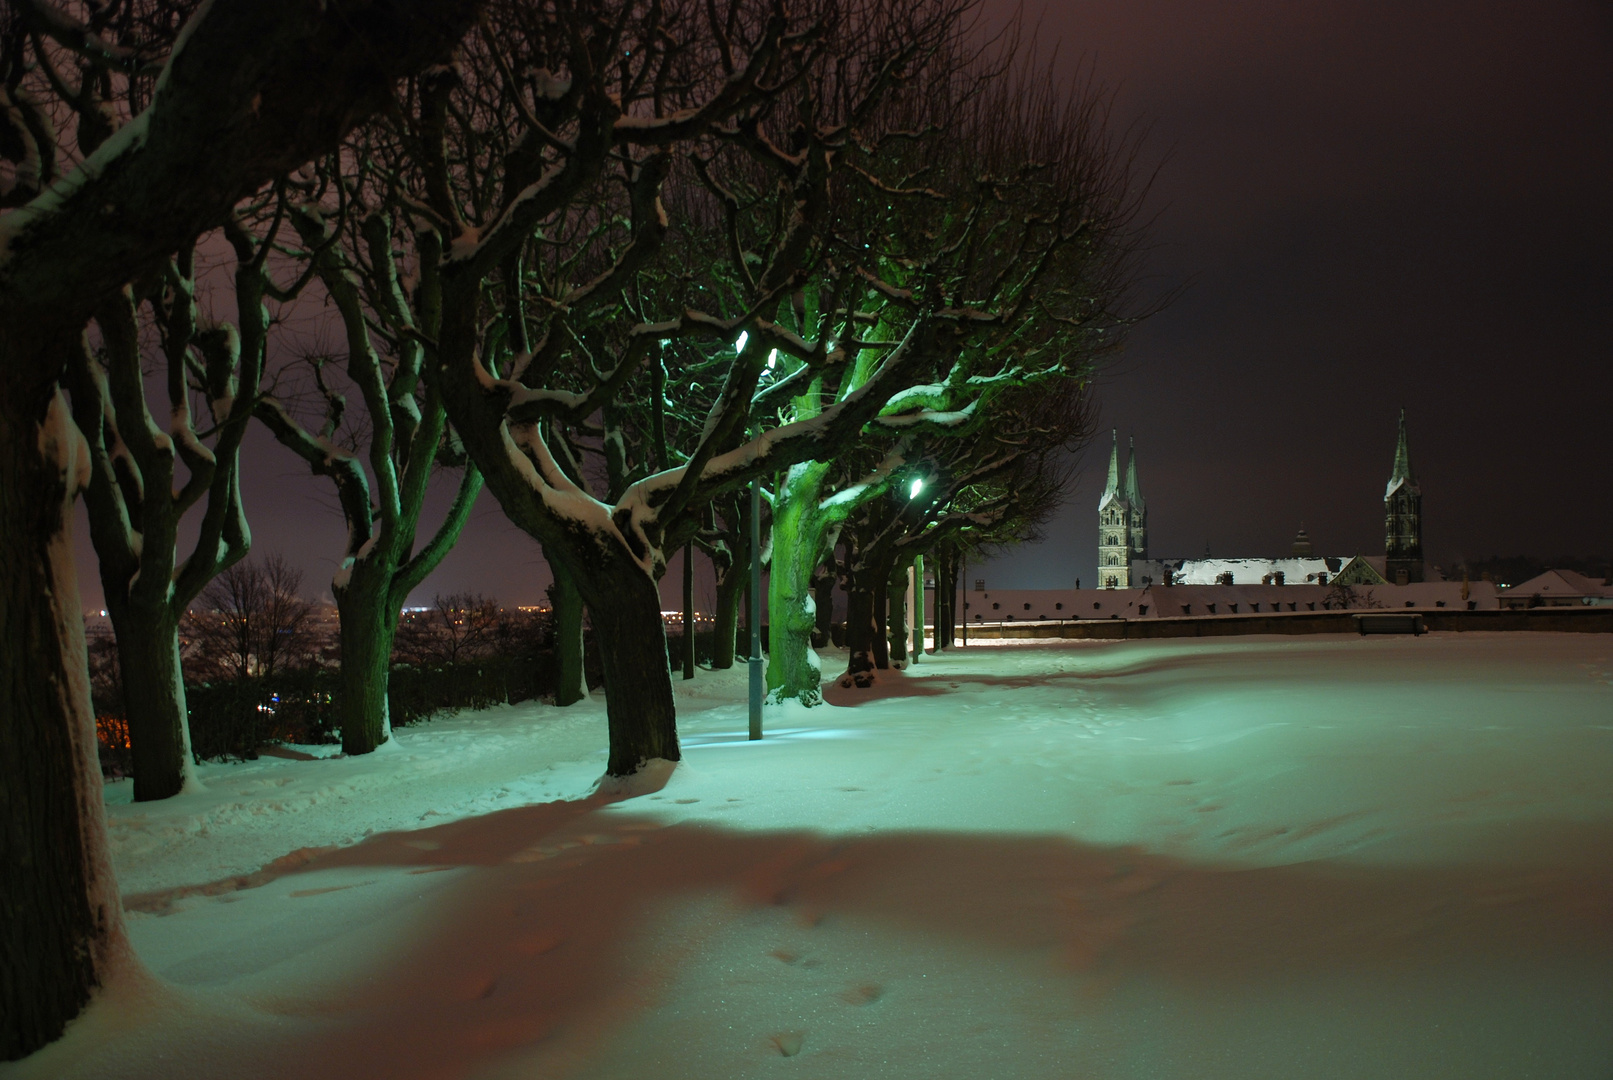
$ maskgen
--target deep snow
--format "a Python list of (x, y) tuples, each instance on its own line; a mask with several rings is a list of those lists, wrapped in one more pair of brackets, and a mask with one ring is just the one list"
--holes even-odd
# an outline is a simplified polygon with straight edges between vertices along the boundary
[(0, 1077), (808, 1077), (1605, 1078), (1613, 1073), (1613, 642), (1604, 636), (1521, 633), (970, 646), (887, 678), (873, 694), (830, 688), (830, 707), (769, 709), (767, 740), (746, 742), (744, 668), (678, 684), (686, 762), (640, 779), (636, 791), (590, 794), (605, 762), (603, 701), (560, 710), (530, 704), (461, 715), (397, 732), (397, 747), (365, 758), (204, 766), (205, 791), (135, 807), (124, 783), (108, 787), (110, 836), (139, 966), (131, 966), (61, 1041)]

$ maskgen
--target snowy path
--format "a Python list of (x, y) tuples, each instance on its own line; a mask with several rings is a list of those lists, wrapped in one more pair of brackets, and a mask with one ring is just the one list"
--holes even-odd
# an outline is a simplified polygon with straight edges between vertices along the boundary
[(679, 684), (686, 763), (624, 800), (588, 796), (604, 762), (602, 706), (521, 706), (463, 715), (401, 732), (398, 750), (357, 760), (263, 761), (203, 769), (208, 791), (141, 807), (109, 788), (115, 856), (140, 961), (61, 1042), (0, 1077), (763, 1077), (782, 1071), (809, 1077), (1601, 1078), (1613, 1072), (1613, 642), (1600, 635), (1473, 635), (1061, 644), (962, 650), (891, 678), (854, 707), (769, 709), (767, 740), (745, 741), (743, 670)]

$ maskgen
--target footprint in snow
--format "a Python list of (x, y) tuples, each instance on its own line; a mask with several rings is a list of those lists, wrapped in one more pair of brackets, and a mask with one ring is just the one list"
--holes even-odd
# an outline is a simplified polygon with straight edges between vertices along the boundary
[(799, 1031), (779, 1032), (769, 1039), (783, 1057), (792, 1057), (798, 1054), (802, 1048), (806, 1033)]
[(848, 1003), (857, 1006), (863, 1006), (871, 1004), (878, 1000), (883, 994), (882, 987), (875, 984), (860, 984), (849, 988), (841, 993), (840, 997)]

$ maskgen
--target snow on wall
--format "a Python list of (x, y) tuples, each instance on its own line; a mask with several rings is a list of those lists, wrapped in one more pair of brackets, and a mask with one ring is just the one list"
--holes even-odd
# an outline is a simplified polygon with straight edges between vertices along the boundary
[[(1469, 583), (1465, 599), (1462, 582), (1431, 582), (1401, 586), (1351, 587), (1347, 594), (1332, 586), (1302, 585), (1157, 585), (1134, 589), (993, 590), (967, 592), (967, 622), (974, 623), (1084, 619), (1187, 617), (1239, 615), (1285, 611), (1322, 611), (1333, 609), (1493, 610), (1501, 606), (1493, 583), (1482, 581)], [(934, 618), (933, 594), (926, 598), (926, 618)]]

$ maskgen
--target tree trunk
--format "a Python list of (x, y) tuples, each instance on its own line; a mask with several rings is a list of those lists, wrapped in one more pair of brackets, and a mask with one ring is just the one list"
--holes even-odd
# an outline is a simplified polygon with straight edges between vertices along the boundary
[(951, 576), (955, 556), (938, 550), (934, 554), (935, 566), (934, 621), (933, 648), (938, 651), (950, 647), (952, 640), (952, 595), (950, 590)]
[(889, 584), (895, 561), (895, 555), (881, 556), (877, 551), (871, 553), (872, 568), (869, 574), (869, 587), (872, 594), (874, 635), (872, 644), (874, 666), (878, 669), (889, 669), (890, 663), (888, 630), (890, 614), (889, 601)]
[(766, 676), (769, 691), (775, 700), (797, 699), (810, 706), (821, 702), (821, 663), (810, 640), (817, 621), (812, 589), (813, 575), (821, 559), (825, 524), (815, 512), (815, 500), (779, 498), (776, 504), (771, 535), (772, 553), (767, 601), (768, 659)]
[(908, 661), (909, 629), (910, 619), (907, 601), (908, 581), (908, 571), (912, 563), (905, 559), (898, 559), (893, 564), (886, 578), (886, 633), (889, 661), (894, 664), (904, 664)]
[(344, 753), (356, 756), (372, 752), (391, 738), (388, 691), (392, 648), (400, 614), (390, 601), (390, 582), (372, 579), (379, 576), (365, 573), (361, 561), (346, 585), (336, 594), (340, 621), (341, 665), (339, 677), (339, 713)]
[(848, 607), (846, 629), (846, 642), (849, 651), (847, 673), (859, 687), (872, 684), (872, 674), (876, 667), (876, 642), (880, 635), (876, 622), (875, 599), (877, 592), (863, 574), (853, 571), (847, 590)]
[(958, 590), (960, 571), (960, 557), (955, 552), (948, 555), (946, 562), (947, 579), (946, 588), (947, 621), (946, 642), (948, 649), (956, 644), (959, 611), (958, 602)]
[(696, 653), (695, 644), (696, 624), (694, 614), (694, 545), (691, 541), (684, 546), (683, 581), (683, 638), (681, 645), (684, 680), (691, 680), (695, 677), (696, 667)]
[(649, 759), (679, 760), (681, 756), (677, 736), (667, 640), (660, 610), (659, 592), (653, 579), (623, 552), (618, 563), (593, 574), (591, 584), (598, 594), (586, 597), (604, 669), (610, 752), (606, 772), (613, 777), (633, 774)]
[(814, 648), (828, 647), (832, 639), (833, 607), (833, 593), (837, 578), (832, 551), (829, 558), (822, 564), (813, 580), (813, 590), (815, 614), (815, 625), (810, 642)]
[(51, 385), (23, 385), (6, 371), (9, 348), (0, 348), (0, 489), (0, 635), (0, 837), (0, 1060), (17, 1060), (56, 1038), (83, 1007), (124, 946), (118, 891), (110, 869), (80, 601), (74, 571), (71, 501), (85, 480), (83, 448), (64, 402)]
[(194, 776), (186, 701), (179, 651), (178, 626), (165, 602), (157, 611), (110, 595), (106, 597), (115, 635), (123, 684), (133, 772), (134, 801), (162, 800), (179, 793)]
[(724, 670), (732, 668), (735, 657), (740, 605), (744, 597), (749, 573), (748, 547), (743, 556), (736, 555), (726, 572), (721, 573), (716, 583), (716, 605), (712, 662), (713, 669)]
[(554, 581), (549, 590), (554, 635), (553, 648), (556, 678), (554, 704), (559, 707), (569, 706), (588, 697), (584, 664), (583, 600), (570, 573), (552, 558), (549, 562)]

